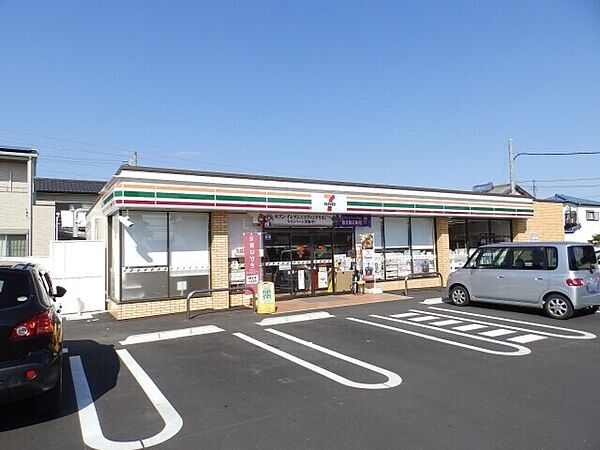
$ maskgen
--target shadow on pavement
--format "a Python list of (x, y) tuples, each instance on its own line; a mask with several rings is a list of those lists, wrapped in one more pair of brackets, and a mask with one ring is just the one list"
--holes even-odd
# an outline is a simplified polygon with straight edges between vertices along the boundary
[(116, 386), (117, 379), (120, 368), (120, 360), (112, 345), (103, 345), (91, 340), (73, 340), (64, 342), (63, 347), (69, 349), (69, 353), (63, 356), (63, 383), (62, 402), (59, 412), (51, 416), (41, 417), (34, 409), (31, 398), (0, 405), (0, 432), (22, 428), (54, 420), (77, 413), (78, 409), (70, 368), (69, 357), (79, 355), (82, 361), (89, 387), (94, 401), (100, 398)]

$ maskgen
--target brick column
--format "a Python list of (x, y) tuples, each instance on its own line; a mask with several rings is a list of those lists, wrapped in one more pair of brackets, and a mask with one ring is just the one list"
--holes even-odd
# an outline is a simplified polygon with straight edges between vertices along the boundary
[(435, 219), (436, 231), (436, 241), (437, 263), (437, 270), (442, 275), (444, 284), (446, 284), (450, 271), (450, 258), (449, 239), (448, 218), (444, 217), (438, 217)]
[(527, 231), (528, 227), (527, 223), (527, 219), (512, 219), (512, 240), (516, 242), (522, 242), (528, 240), (527, 235)]
[[(228, 261), (228, 212), (211, 212), (211, 288), (224, 288), (229, 286)], [(229, 307), (229, 292), (213, 293), (212, 300), (212, 307), (215, 309), (224, 309)]]

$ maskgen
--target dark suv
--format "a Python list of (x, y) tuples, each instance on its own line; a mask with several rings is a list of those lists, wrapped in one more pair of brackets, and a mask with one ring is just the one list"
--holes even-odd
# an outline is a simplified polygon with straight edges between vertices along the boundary
[(30, 397), (33, 404), (34, 412), (41, 414), (51, 414), (59, 409), (62, 390), (62, 343), (63, 339), (62, 322), (54, 299), (63, 296), (67, 290), (59, 286), (54, 287), (48, 274), (37, 264), (17, 264), (9, 266), (0, 266), (0, 404)]

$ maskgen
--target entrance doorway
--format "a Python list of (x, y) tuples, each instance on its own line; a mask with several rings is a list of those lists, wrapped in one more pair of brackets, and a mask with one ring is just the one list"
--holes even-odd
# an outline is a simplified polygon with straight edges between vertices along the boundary
[(273, 282), (277, 293), (295, 296), (308, 296), (339, 292), (335, 285), (336, 281), (336, 267), (343, 256), (346, 260), (352, 257), (354, 245), (352, 229), (287, 229), (285, 230), (267, 230), (263, 233), (264, 239), (264, 279)]

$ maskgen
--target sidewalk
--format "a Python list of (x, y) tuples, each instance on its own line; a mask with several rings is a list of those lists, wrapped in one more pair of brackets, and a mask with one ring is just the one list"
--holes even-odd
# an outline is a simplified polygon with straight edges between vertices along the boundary
[(409, 299), (414, 298), (396, 294), (383, 293), (381, 294), (364, 294), (356, 295), (352, 294), (320, 296), (288, 300), (278, 301), (276, 314), (304, 311), (328, 308), (332, 308), (365, 304), (383, 302)]

